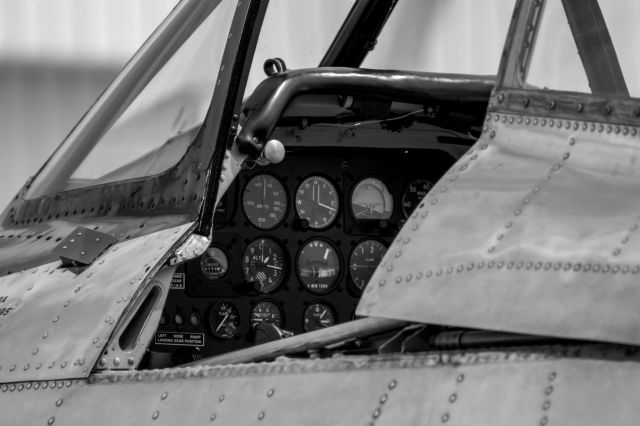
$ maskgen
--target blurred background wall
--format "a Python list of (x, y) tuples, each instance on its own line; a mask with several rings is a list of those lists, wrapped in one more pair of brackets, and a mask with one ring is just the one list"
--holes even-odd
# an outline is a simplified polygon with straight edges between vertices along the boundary
[(0, 0), (0, 211), (27, 179), (35, 173), (135, 51), (176, 4), (178, 0)]

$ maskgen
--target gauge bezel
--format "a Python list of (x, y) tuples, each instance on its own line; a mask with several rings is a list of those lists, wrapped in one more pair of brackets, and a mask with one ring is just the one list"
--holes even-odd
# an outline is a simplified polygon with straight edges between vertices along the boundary
[[(325, 305), (331, 313), (333, 317), (333, 325), (324, 328), (328, 328), (339, 324), (339, 320), (336, 309), (333, 304), (328, 301), (324, 299), (314, 299), (305, 304), (302, 315), (302, 329), (305, 333), (307, 332), (316, 331), (314, 330), (307, 330), (305, 322), (306, 315), (309, 310), (313, 305), (320, 304)], [(323, 328), (319, 328), (315, 330), (320, 330)]]
[[(348, 205), (348, 209), (351, 216), (352, 220), (358, 223), (376, 222), (384, 220), (385, 221), (389, 221), (393, 218), (397, 205), (394, 193), (391, 190), (390, 184), (386, 182), (386, 180), (378, 175), (373, 174), (362, 176), (353, 182), (349, 190)], [(367, 179), (375, 179), (384, 185), (391, 198), (392, 207), (388, 218), (357, 218), (353, 210), (353, 197), (355, 190), (361, 182)]]
[(357, 297), (361, 296), (364, 290), (359, 288), (356, 284), (351, 274), (351, 259), (357, 247), (361, 244), (366, 241), (375, 241), (386, 247), (385, 256), (390, 246), (387, 242), (379, 238), (367, 236), (359, 240), (358, 240), (350, 251), (347, 260), (347, 269), (346, 267), (348, 277), (347, 281), (351, 289)]
[[(294, 272), (299, 284), (303, 290), (311, 294), (319, 296), (325, 296), (335, 291), (339, 287), (343, 277), (344, 269), (344, 265), (343, 254), (337, 246), (332, 241), (325, 237), (313, 236), (302, 242), (298, 247), (295, 257), (295, 263), (293, 266)], [(313, 241), (320, 241), (329, 245), (337, 254), (340, 269), (336, 277), (335, 281), (327, 291), (321, 292), (313, 291), (306, 286), (300, 276), (298, 269), (299, 258), (303, 247)]]
[[(234, 303), (226, 299), (221, 299), (213, 303), (210, 308), (207, 317), (207, 324), (212, 337), (225, 341), (233, 339), (239, 337), (242, 326), (242, 319), (239, 307)], [(222, 336), (217, 334), (214, 327), (212, 323), (212, 316), (218, 306), (223, 303), (228, 303), (234, 308), (237, 313), (238, 320), (237, 321), (237, 328), (234, 334), (229, 336)]]
[(291, 268), (291, 264), (288, 250), (286, 245), (279, 240), (268, 234), (260, 234), (246, 242), (242, 248), (242, 254), (240, 266), (242, 278), (247, 282), (244, 270), (244, 263), (245, 253), (250, 244), (261, 239), (265, 239), (275, 243), (281, 252), (284, 265), (284, 272), (280, 283), (270, 291), (264, 292), (256, 290), (261, 294), (271, 294), (276, 292), (288, 281)]
[[(400, 199), (400, 217), (406, 220), (410, 217), (413, 212), (421, 203), (435, 186), (435, 182), (428, 178), (421, 177), (421, 178), (414, 179), (410, 181), (405, 185), (404, 185)], [(415, 183), (421, 181), (425, 181), (431, 183), (431, 186), (423, 198), (416, 206), (412, 211), (407, 214), (405, 212), (404, 202), (405, 194), (407, 194), (409, 187)]]
[[(286, 222), (291, 206), (291, 199), (287, 185), (283, 181), (279, 176), (271, 172), (266, 172), (260, 171), (258, 172), (246, 177), (239, 195), (240, 201), (240, 208), (244, 217), (249, 223), (253, 227), (261, 231), (268, 231), (276, 229)], [(281, 219), (272, 227), (260, 227), (253, 222), (245, 210), (244, 199), (245, 190), (255, 177), (266, 175), (271, 177), (277, 181), (282, 187), (284, 191), (286, 204), (285, 211)]]
[[(200, 257), (198, 260), (197, 268), (199, 273), (206, 283), (214, 284), (218, 284), (222, 283), (222, 281), (227, 279), (230, 273), (232, 265), (232, 257), (227, 249), (220, 244), (212, 243), (207, 249)], [(215, 248), (223, 252), (227, 259), (228, 263), (226, 272), (221, 277), (214, 279), (209, 278), (202, 269), (202, 261), (201, 257), (205, 255), (206, 251), (212, 248)]]
[[(342, 193), (337, 184), (335, 183), (340, 180), (337, 178), (333, 178), (326, 174), (320, 173), (313, 173), (303, 177), (297, 184), (293, 196), (293, 204), (296, 217), (301, 220), (307, 220), (309, 228), (314, 231), (326, 231), (339, 224), (342, 211)], [(319, 227), (314, 227), (309, 220), (302, 217), (298, 209), (297, 200), (298, 192), (303, 183), (312, 178), (321, 178), (327, 181), (332, 187), (336, 195), (337, 205), (336, 212), (333, 218), (326, 225)]]
[(268, 302), (274, 305), (279, 310), (281, 320), (281, 324), (276, 326), (280, 328), (284, 328), (286, 324), (286, 319), (284, 309), (281, 304), (273, 299), (269, 298), (261, 298), (253, 301), (250, 307), (249, 316), (249, 324), (250, 328), (254, 328), (252, 321), (252, 316), (257, 305), (264, 302)]

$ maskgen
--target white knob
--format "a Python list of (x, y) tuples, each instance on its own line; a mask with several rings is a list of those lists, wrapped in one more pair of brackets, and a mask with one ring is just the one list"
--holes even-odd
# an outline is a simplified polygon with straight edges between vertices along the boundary
[(272, 139), (266, 143), (262, 154), (270, 163), (275, 164), (280, 163), (284, 159), (285, 155), (285, 149), (283, 144), (279, 140)]

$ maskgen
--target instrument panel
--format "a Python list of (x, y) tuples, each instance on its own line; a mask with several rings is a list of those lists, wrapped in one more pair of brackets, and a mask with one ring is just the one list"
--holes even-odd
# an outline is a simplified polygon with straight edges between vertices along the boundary
[(215, 219), (214, 243), (202, 256), (178, 267), (151, 351), (172, 353), (178, 362), (219, 354), (260, 343), (262, 325), (273, 324), (290, 336), (352, 320), (362, 292), (389, 245), (405, 221), (434, 183), (454, 163), (454, 158), (442, 150), (324, 148), (290, 148), (282, 164), (266, 166), (251, 165), (242, 171), (219, 205)]

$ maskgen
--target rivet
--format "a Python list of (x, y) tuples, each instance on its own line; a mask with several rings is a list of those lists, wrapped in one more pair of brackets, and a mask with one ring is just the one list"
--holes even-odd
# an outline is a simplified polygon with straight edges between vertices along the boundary
[(42, 364), (41, 363), (37, 363), (39, 364), (36, 364), (35, 368), (38, 370), (41, 368)]
[(10, 371), (14, 371), (16, 367), (15, 363), (14, 366), (13, 364), (10, 368)]
[(165, 400), (168, 396), (168, 393), (167, 392), (163, 392), (161, 396), (161, 400)]
[(525, 97), (522, 100), (522, 104), (525, 108), (526, 107), (529, 105), (529, 98)]
[(382, 286), (381, 287), (385, 285), (385, 280), (383, 279), (381, 280), (380, 280), (378, 284), (380, 285), (378, 286)]
[(550, 102), (549, 100), (547, 107), (548, 105), (548, 108), (552, 110), (555, 109), (556, 105), (556, 101), (552, 100)]
[(606, 115), (610, 115), (612, 112), (612, 107), (609, 105), (607, 105), (606, 107), (605, 105), (604, 112)]
[(408, 274), (405, 279), (407, 282), (411, 281), (413, 277), (412, 278), (412, 274)]
[(569, 158), (570, 154), (571, 153), (566, 152), (568, 153), (564, 153), (562, 157), (563, 160), (567, 160)]
[(512, 221), (508, 221), (505, 225), (505, 229), (506, 227), (507, 229), (512, 227), (513, 223)]
[(501, 93), (497, 96), (499, 97), (497, 98), (499, 103), (502, 103), (504, 100), (504, 95), (505, 94)]
[(546, 262), (548, 263), (545, 263), (544, 268), (545, 270), (549, 270), (551, 267), (552, 266), (550, 262)]
[(616, 256), (620, 254), (621, 252), (620, 248), (617, 248), (613, 250), (613, 255)]
[(550, 401), (545, 401), (542, 406), (543, 410), (547, 410), (549, 409), (551, 404)]
[(465, 378), (464, 374), (460, 374), (456, 379), (457, 382), (459, 383), (463, 382), (464, 378)]
[(450, 414), (446, 413), (442, 415), (441, 420), (444, 424), (445, 423), (449, 420), (449, 415)]
[(267, 393), (268, 398), (269, 397), (272, 397), (273, 396), (275, 391), (273, 390), (275, 389), (269, 389)]
[(511, 261), (507, 263), (507, 269), (513, 269), (514, 265), (514, 263), (515, 262)]
[(564, 270), (567, 271), (571, 270), (572, 264), (569, 262), (567, 262), (564, 266)]
[[(430, 278), (433, 274), (434, 273), (430, 270), (425, 273), (426, 278)], [(639, 269), (637, 270), (640, 270), (640, 267), (635, 267)]]
[(225, 397), (225, 396), (226, 395), (223, 394), (219, 395), (218, 399), (220, 402), (224, 401)]
[(517, 119), (518, 124), (521, 124), (523, 121), (522, 117), (518, 117), (518, 121)]
[(6, 392), (8, 390), (8, 386), (7, 385), (3, 385), (1, 389), (3, 391), (1, 392)]
[(594, 264), (596, 265), (593, 265), (593, 272), (597, 272), (596, 273), (600, 271), (600, 266), (598, 264)]
[(478, 269), (482, 269), (484, 267), (485, 263), (484, 261), (479, 261), (477, 265)]
[(51, 362), (48, 366), (49, 369), (53, 368), (55, 364), (54, 362)]
[(492, 130), (490, 133), (490, 137), (493, 138), (494, 138), (496, 134), (495, 130)]
[(447, 274), (451, 274), (452, 273), (454, 269), (453, 266), (449, 266), (447, 269)]
[(548, 420), (549, 419), (545, 416), (543, 416), (540, 421), (540, 425), (543, 426), (545, 426), (547, 424)]
[(530, 118), (526, 118), (525, 120), (525, 124), (528, 125), (532, 122), (531, 121)]
[(497, 266), (498, 269), (500, 269), (504, 266), (505, 262), (503, 261), (498, 261), (496, 266)]
[(133, 366), (135, 362), (135, 359), (133, 357), (129, 357), (127, 360), (127, 362), (129, 366)]
[(631, 271), (634, 274), (638, 274), (636, 273), (640, 272), (640, 266), (637, 266), (637, 265), (633, 267)]
[(216, 415), (214, 412), (212, 415), (211, 413), (210, 420), (210, 421), (214, 421), (216, 419)]
[(628, 273), (630, 269), (629, 266), (626, 265), (621, 268), (623, 269), (621, 269), (623, 274), (624, 274)]
[(395, 379), (393, 380), (388, 384), (388, 388), (391, 390), (392, 390), (397, 386), (397, 382)]
[(543, 127), (546, 126), (547, 121), (545, 120), (547, 119), (542, 119), (541, 122), (540, 122)]
[(458, 267), (456, 269), (457, 272), (459, 273), (463, 271), (464, 270), (464, 266), (462, 265), (458, 265)]
[(608, 273), (610, 269), (609, 265), (604, 265), (602, 268), (602, 272), (604, 273)]
[(513, 116), (512, 118), (511, 116), (509, 119), (509, 124), (513, 124), (514, 120)]
[(54, 316), (53, 323), (56, 323), (59, 319), (61, 317), (57, 316), (55, 318)]
[(569, 145), (573, 146), (574, 144), (575, 146), (575, 139), (573, 138), (571, 138), (569, 142)]
[(584, 105), (582, 103), (578, 103), (576, 106), (576, 108), (578, 112), (582, 112), (584, 108)]
[(265, 416), (265, 413), (262, 411), (261, 411), (258, 416), (259, 421), (260, 420), (263, 420)]
[(497, 113), (494, 117), (494, 121), (496, 122), (499, 121), (499, 116)]
[(454, 393), (449, 396), (449, 401), (450, 403), (454, 403), (457, 399), (457, 395)]
[(443, 272), (442, 269), (438, 269), (436, 272), (437, 277), (438, 276), (442, 275)]
[(159, 413), (160, 412), (156, 411), (152, 414), (152, 419), (155, 420), (159, 417)]
[(388, 399), (388, 395), (387, 394), (383, 394), (380, 398), (379, 403), (381, 404), (385, 404)]
[(14, 384), (12, 384), (9, 389), (10, 393), (11, 392), (15, 391), (16, 387), (16, 385)]
[(70, 303), (70, 301), (66, 301), (63, 306), (63, 307), (67, 307)]
[(61, 368), (65, 368), (67, 364), (67, 362), (65, 361), (61, 363), (60, 366)]
[(545, 390), (545, 394), (548, 395), (550, 395), (553, 391), (553, 386), (548, 386)]
[(390, 272), (393, 270), (393, 266), (392, 265), (388, 265), (387, 267), (387, 271)]
[(19, 384), (21, 385), (18, 385), (17, 389), (20, 393), (24, 388), (24, 385), (23, 384)]
[(32, 355), (36, 355), (38, 352), (38, 348), (35, 348), (32, 353), (34, 354)]
[(27, 363), (23, 368), (24, 371), (26, 371), (30, 368), (30, 364)]
[(59, 399), (56, 403), (56, 407), (60, 407), (63, 403), (63, 399)]
[(379, 417), (381, 413), (381, 411), (379, 408), (377, 409), (373, 412), (372, 417), (375, 419)]
[(50, 425), (54, 424), (55, 420), (55, 418), (54, 417), (50, 417), (48, 420), (47, 424)]
[(397, 278), (396, 276), (395, 282), (398, 283), (402, 282), (402, 278), (403, 277), (399, 276)]
[(115, 367), (119, 366), (121, 361), (119, 357), (115, 357), (113, 360), (113, 363)]

